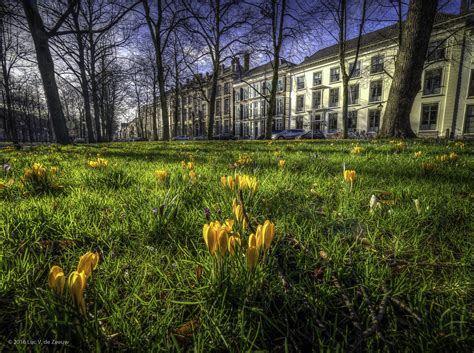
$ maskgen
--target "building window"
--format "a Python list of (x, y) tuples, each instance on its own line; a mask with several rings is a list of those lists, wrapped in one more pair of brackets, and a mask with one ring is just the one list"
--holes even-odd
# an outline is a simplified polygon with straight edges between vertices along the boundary
[(229, 84), (228, 82), (224, 84), (224, 94), (229, 94), (230, 92), (230, 82)]
[(272, 84), (271, 81), (267, 81), (266, 83), (265, 81), (265, 87), (266, 89), (264, 90), (265, 94), (270, 94), (272, 88)]
[(382, 100), (382, 80), (378, 80), (376, 81), (372, 81), (370, 84), (369, 102), (378, 102)]
[[(349, 63), (349, 72), (348, 74), (352, 73), (351, 77), (360, 77), (361, 72), (360, 67), (360, 61), (358, 60), (355, 64), (355, 68), (354, 66), (354, 62)], [(353, 70), (355, 71), (352, 72), (352, 70)]]
[(441, 87), (442, 69), (432, 69), (434, 70), (429, 70), (425, 71), (424, 79), (424, 83), (423, 94), (426, 95), (439, 94), (441, 91)]
[(474, 69), (471, 69), (470, 81), (469, 82), (468, 96), (470, 97), (474, 96)]
[(369, 115), (368, 130), (370, 132), (378, 132), (380, 124), (380, 117), (381, 111), (378, 109), (372, 109), (368, 111)]
[(438, 107), (438, 103), (433, 103), (435, 104), (423, 104), (422, 107), (422, 114), (420, 130), (436, 130), (437, 123)]
[(240, 95), (239, 91), (236, 91), (235, 94), (235, 101), (238, 102), (240, 101)]
[(230, 114), (230, 100), (229, 98), (225, 98), (224, 101), (224, 114), (226, 115)]
[(337, 131), (337, 118), (338, 114), (336, 113), (329, 113), (328, 116), (328, 131), (333, 132)]
[(318, 71), (313, 73), (313, 86), (321, 85), (322, 83), (322, 71)]
[(444, 41), (440, 40), (436, 41), (434, 41), (430, 43), (427, 51), (426, 61), (431, 62), (431, 61), (444, 60), (445, 58), (445, 48)]
[(296, 119), (296, 129), (303, 129), (303, 116), (297, 116)]
[(251, 102), (249, 105), (249, 117), (251, 118), (255, 117), (254, 116), (253, 104)]
[(216, 96), (219, 97), (221, 94), (222, 86), (220, 85), (218, 85), (217, 88)]
[(229, 131), (229, 120), (224, 120), (224, 133), (228, 133)]
[(253, 105), (254, 114), (256, 117), (259, 116), (258, 102), (254, 102)]
[(283, 87), (283, 79), (279, 79), (278, 81), (277, 90), (278, 92), (282, 92), (284, 88)]
[(276, 100), (276, 115), (282, 115), (283, 113), (284, 99), (280, 97), (279, 96)]
[(220, 115), (221, 113), (221, 102), (220, 100), (216, 100), (216, 115)]
[(339, 104), (339, 88), (334, 88), (329, 90), (329, 107), (337, 107)]
[(383, 72), (384, 68), (384, 56), (382, 55), (376, 55), (371, 58), (371, 66), (370, 73), (372, 74), (379, 73)]
[(263, 116), (261, 117), (265, 116), (265, 106), (264, 101), (260, 101), (260, 116)]
[(296, 112), (303, 112), (304, 110), (304, 95), (300, 95), (296, 97)]
[(283, 128), (283, 123), (282, 119), (279, 119), (275, 120), (275, 130), (277, 131), (281, 131)]
[(349, 85), (349, 104), (358, 104), (359, 102), (359, 84)]
[(312, 94), (312, 108), (315, 109), (320, 109), (321, 107), (322, 95), (322, 91), (320, 90), (316, 91), (315, 90)]
[(304, 80), (304, 76), (298, 76), (296, 79), (297, 90), (304, 89), (305, 87)]
[(468, 105), (466, 108), (466, 117), (464, 127), (464, 132), (467, 133), (474, 133), (474, 105)]
[(357, 127), (357, 111), (351, 111), (349, 112), (348, 113), (348, 117), (347, 126), (348, 130), (350, 130), (355, 131)]
[(330, 69), (330, 82), (336, 82), (340, 80), (340, 68), (338, 67), (334, 67)]

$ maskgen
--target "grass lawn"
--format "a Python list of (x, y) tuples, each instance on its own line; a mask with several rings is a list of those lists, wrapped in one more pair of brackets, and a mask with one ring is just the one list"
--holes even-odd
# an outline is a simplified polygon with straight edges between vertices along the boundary
[[(0, 291), (0, 350), (39, 351), (52, 350), (111, 351), (265, 351), (280, 352), (405, 351), (471, 352), (473, 345), (473, 253), (474, 149), (472, 144), (417, 141), (376, 141), (355, 143), (351, 141), (295, 142), (223, 142), (135, 143), (65, 146), (40, 146), (22, 150), (0, 149), (0, 160), (9, 165), (0, 170)], [(84, 294), (85, 314), (73, 303), (67, 277), (78, 265), (79, 257), (90, 251), (99, 253), (100, 261), (88, 277)], [(245, 213), (232, 226), (216, 227), (217, 249), (203, 239), (203, 224), (234, 218), (233, 199)], [(224, 186), (220, 176), (237, 174), (256, 177), (258, 184), (254, 192), (244, 185)], [(67, 282), (61, 294), (48, 286), (48, 274), (53, 264), (62, 267)], [(268, 219), (275, 225), (273, 242), (267, 226), (261, 235), (265, 246), (248, 249), (249, 235)], [(343, 167), (357, 171), (352, 183), (343, 177)], [(233, 235), (231, 248), (224, 241)]]

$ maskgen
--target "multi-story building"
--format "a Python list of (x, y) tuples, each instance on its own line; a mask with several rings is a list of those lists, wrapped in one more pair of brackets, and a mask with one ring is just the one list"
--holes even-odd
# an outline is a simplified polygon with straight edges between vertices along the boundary
[[(474, 60), (474, 49), (469, 20), (471, 15), (466, 11), (460, 15), (437, 14), (422, 77), (422, 86), (416, 97), (410, 116), (411, 126), (415, 133), (422, 137), (436, 136), (448, 133), (458, 136), (474, 133)], [(362, 35), (359, 54), (350, 82), (348, 100), (349, 104), (348, 125), (349, 131), (359, 131), (376, 133), (380, 128), (388, 96), (398, 50), (398, 24)], [(291, 69), (292, 88), (291, 93), (291, 127), (323, 131), (328, 134), (336, 133), (342, 129), (342, 79), (339, 65), (338, 44), (318, 51)], [(346, 43), (347, 70), (351, 70), (356, 55), (357, 37)]]
[[(235, 105), (235, 135), (245, 138), (256, 138), (265, 133), (265, 124), (268, 114), (269, 102), (273, 73), (273, 68), (272, 61), (246, 71), (235, 81), (233, 86)], [(285, 60), (281, 60), (279, 69), (279, 73), (276, 102), (276, 113), (273, 123), (273, 130), (282, 130), (289, 126), (290, 110), (290, 95), (289, 70), (295, 65)]]
[[(428, 52), (419, 54), (426, 56), (420, 89), (415, 99), (410, 116), (411, 127), (419, 137), (430, 137), (446, 135), (461, 137), (474, 136), (474, 3), (470, 0), (462, 0), (461, 13), (457, 15), (437, 13)], [(329, 136), (342, 131), (342, 79), (339, 65), (339, 48), (337, 44), (319, 50), (298, 65), (282, 60), (279, 71), (276, 105), (276, 110), (272, 130), (295, 128), (310, 130), (320, 130)], [(354, 65), (358, 38), (345, 42), (347, 70), (353, 72), (349, 85), (348, 104), (348, 130), (376, 134), (381, 126), (394, 71), (398, 48), (399, 27), (398, 23), (361, 36), (358, 58)], [(222, 65), (220, 69), (216, 101), (214, 134), (231, 133), (241, 138), (257, 138), (265, 133), (265, 124), (268, 114), (269, 96), (273, 71), (271, 62), (250, 69), (250, 55), (244, 55), (243, 67), (235, 57), (229, 67)], [(174, 92), (169, 92), (168, 98), (170, 122), (170, 128), (174, 135), (205, 136), (208, 122), (211, 75), (197, 74), (179, 88), (178, 115), (174, 114), (176, 104)], [(140, 135), (150, 136), (151, 123), (146, 119), (136, 121), (134, 131)], [(160, 109), (157, 113), (158, 125), (161, 137)]]

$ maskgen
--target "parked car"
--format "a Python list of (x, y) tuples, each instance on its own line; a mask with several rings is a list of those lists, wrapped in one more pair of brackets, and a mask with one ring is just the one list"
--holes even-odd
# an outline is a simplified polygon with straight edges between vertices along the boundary
[(207, 138), (207, 136), (205, 135), (196, 135), (198, 136), (194, 136), (193, 139), (194, 140), (206, 140)]
[(213, 139), (220, 140), (235, 140), (237, 139), (233, 134), (229, 133), (222, 133), (214, 136)]
[(301, 135), (296, 138), (298, 139), (324, 139), (326, 138), (324, 134), (324, 133), (319, 130), (316, 130), (312, 131), (308, 131)]
[(306, 132), (302, 129), (290, 129), (277, 133), (273, 133), (272, 135), (272, 139), (275, 140), (283, 140), (281, 139), (289, 140), (293, 140), (297, 138), (299, 136), (305, 133)]
[(190, 140), (189, 136), (183, 135), (179, 135), (181, 136), (176, 136), (172, 138), (172, 140), (179, 141), (183, 141)]

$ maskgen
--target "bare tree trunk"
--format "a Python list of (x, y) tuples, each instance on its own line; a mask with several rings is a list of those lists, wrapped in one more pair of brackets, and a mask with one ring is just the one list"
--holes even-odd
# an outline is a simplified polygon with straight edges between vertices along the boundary
[[(84, 103), (84, 107), (85, 119), (87, 130), (87, 138), (89, 143), (94, 143), (95, 139), (92, 122), (92, 117), (90, 101), (89, 87), (86, 72), (85, 54), (84, 43), (83, 38), (81, 33), (76, 33), (76, 38), (78, 45), (78, 64), (80, 72), (82, 94)], [(75, 29), (79, 32), (80, 28), (78, 18), (78, 9), (73, 15)]]
[(49, 36), (45, 29), (43, 22), (39, 13), (36, 0), (22, 0), (23, 7), (28, 23), (29, 29), (33, 39), (37, 58), (38, 66), (42, 79), (48, 107), (50, 114), (53, 127), (56, 136), (56, 140), (60, 143), (69, 143), (70, 141), (65, 119), (62, 109), (57, 85), (54, 72), (54, 65), (49, 46)]
[(96, 52), (95, 43), (93, 38), (93, 34), (90, 30), (89, 34), (90, 68), (90, 77), (92, 98), (93, 104), (95, 125), (96, 131), (96, 142), (102, 142), (101, 126), (100, 115), (99, 101), (98, 96), (98, 91), (96, 73), (95, 67), (96, 65)]
[(421, 79), (425, 58), (428, 47), (437, 7), (438, 0), (411, 0), (409, 6), (407, 18), (404, 31), (405, 35), (399, 50), (394, 73), (387, 104), (384, 115), (382, 127), (379, 136), (382, 137), (416, 137), (410, 126), (410, 114), (414, 100), (421, 87)]
[(271, 3), (272, 9), (271, 13), (273, 53), (273, 64), (272, 83), (270, 95), (268, 115), (266, 120), (265, 139), (271, 139), (274, 116), (276, 115), (276, 98), (280, 60), (280, 52), (283, 41), (283, 34), (285, 14), (287, 9), (286, 0), (282, 0), (280, 11), (278, 14), (278, 5), (277, 0), (272, 0)]
[(153, 69), (153, 92), (152, 90), (153, 96), (152, 100), (153, 102), (152, 122), (153, 134), (153, 140), (156, 141), (158, 140), (157, 116), (157, 82), (155, 69)]
[[(6, 123), (5, 126), (5, 130), (9, 135), (11, 139), (14, 144), (18, 144), (18, 136), (17, 129), (15, 121), (12, 110), (12, 104), (10, 84), (10, 79), (7, 68), (6, 63), (5, 54), (3, 48), (3, 14), (0, 14), (0, 60), (2, 67), (3, 83), (3, 87), (5, 92), (6, 108), (6, 115), (4, 118)], [(3, 7), (3, 2), (4, 1), (0, 2), (0, 6)]]
[(210, 141), (213, 137), (215, 118), (216, 95), (217, 95), (218, 72), (219, 70), (219, 61), (220, 60), (216, 59), (214, 64), (214, 68), (213, 73), (211, 84), (211, 92), (209, 102), (209, 114), (207, 130), (207, 137)]

